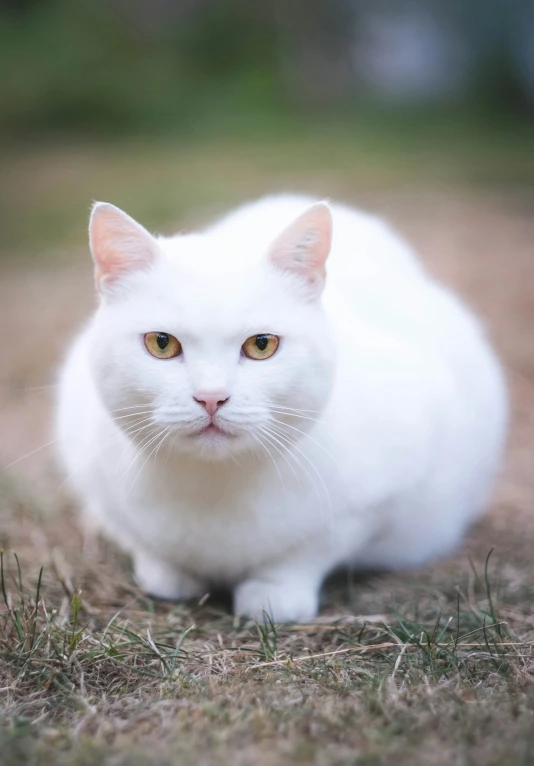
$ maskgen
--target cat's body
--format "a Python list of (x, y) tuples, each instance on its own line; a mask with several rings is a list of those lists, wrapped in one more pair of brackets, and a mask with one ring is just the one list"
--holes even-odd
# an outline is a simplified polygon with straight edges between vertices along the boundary
[[(299, 197), (278, 197), (243, 207), (200, 235), (155, 240), (112, 206), (96, 207), (91, 240), (103, 297), (101, 309), (73, 346), (61, 377), (58, 428), (62, 458), (87, 514), (133, 556), (138, 581), (151, 593), (168, 598), (202, 596), (212, 585), (234, 588), (236, 612), (257, 617), (266, 609), (277, 621), (310, 619), (317, 611), (319, 586), (327, 573), (339, 565), (402, 568), (451, 552), (467, 527), (484, 508), (502, 449), (506, 423), (506, 397), (500, 368), (477, 322), (456, 298), (428, 277), (404, 243), (378, 220), (341, 206), (333, 206), (333, 239), (322, 296), (324, 262), (331, 247), (328, 209)], [(153, 359), (139, 339), (156, 332), (173, 334), (182, 343), (179, 357)], [(271, 358), (249, 358), (239, 352), (247, 337), (264, 338), (262, 332), (281, 339)]]

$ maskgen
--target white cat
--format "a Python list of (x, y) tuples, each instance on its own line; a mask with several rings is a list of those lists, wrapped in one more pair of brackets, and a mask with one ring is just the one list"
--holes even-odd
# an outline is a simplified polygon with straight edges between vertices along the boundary
[(309, 620), (317, 614), (320, 583), (337, 566), (403, 568), (449, 553), (484, 507), (502, 451), (507, 419), (507, 399), (501, 370), (478, 322), (450, 292), (437, 285), (424, 271), (408, 247), (378, 219), (345, 207), (282, 195), (246, 205), (202, 233), (157, 239), (115, 206), (97, 202), (90, 221), (90, 240), (101, 301), (99, 308), (70, 351), (59, 382), (58, 433), (62, 459), (87, 515), (132, 556), (138, 584), (155, 596), (171, 599), (201, 597), (212, 585), (233, 588), (235, 613), (258, 618), (267, 610), (276, 622)]

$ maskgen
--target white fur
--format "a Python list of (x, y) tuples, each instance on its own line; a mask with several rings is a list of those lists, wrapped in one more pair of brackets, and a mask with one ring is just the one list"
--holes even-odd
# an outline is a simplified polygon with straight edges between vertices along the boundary
[[(61, 375), (57, 426), (62, 461), (87, 515), (132, 556), (139, 585), (157, 596), (174, 599), (202, 596), (213, 585), (233, 588), (236, 613), (260, 618), (265, 609), (279, 622), (311, 619), (317, 613), (319, 588), (325, 576), (338, 566), (403, 568), (449, 553), (485, 505), (502, 451), (507, 415), (506, 393), (500, 368), (478, 322), (455, 296), (428, 277), (408, 247), (379, 220), (343, 206), (333, 205), (333, 240), (323, 295), (312, 300), (295, 276), (272, 267), (265, 255), (282, 230), (314, 202), (305, 198), (280, 196), (246, 205), (200, 234), (157, 239), (157, 257), (149, 268), (125, 274), (111, 296), (105, 295), (94, 317), (73, 345)], [(216, 416), (234, 436), (194, 435), (209, 417), (192, 395), (205, 389), (227, 391), (231, 397)], [(142, 338), (148, 331), (172, 332), (183, 344), (184, 356), (169, 360), (154, 359), (144, 348)], [(279, 351), (267, 361), (253, 361), (239, 354), (245, 338), (264, 331), (281, 337)], [(144, 428), (131, 438), (125, 431), (142, 418)]]

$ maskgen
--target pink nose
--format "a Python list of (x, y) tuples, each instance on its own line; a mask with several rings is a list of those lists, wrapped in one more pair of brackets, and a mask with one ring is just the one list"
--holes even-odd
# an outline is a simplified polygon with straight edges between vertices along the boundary
[(198, 403), (202, 405), (210, 416), (213, 417), (218, 409), (228, 401), (229, 397), (226, 397), (222, 392), (218, 392), (214, 393), (200, 393), (193, 397)]

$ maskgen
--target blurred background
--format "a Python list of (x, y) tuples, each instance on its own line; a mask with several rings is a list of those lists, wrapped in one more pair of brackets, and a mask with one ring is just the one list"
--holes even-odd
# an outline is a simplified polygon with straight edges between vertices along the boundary
[(54, 381), (55, 367), (72, 333), (93, 303), (86, 229), (91, 200), (113, 201), (151, 229), (166, 233), (190, 228), (248, 198), (274, 191), (305, 191), (321, 197), (340, 198), (385, 215), (418, 247), (433, 271), (464, 291), (491, 325), (503, 349), (512, 333), (521, 346), (523, 367), (532, 354), (525, 329), (525, 313), (533, 298), (525, 293), (532, 257), (534, 194), (534, 1), (521, 0), (239, 0), (0, 0), (0, 322), (17, 331), (16, 342), (6, 344), (0, 378), (0, 426), (11, 438), (0, 440), (0, 457), (15, 458), (47, 432), (39, 388)]
[(530, 184), (534, 175), (534, 3), (528, 0), (281, 0), (257, 3), (241, 0), (0, 0), (0, 50), (1, 230), (3, 259), (83, 243), (87, 210), (93, 197), (112, 200), (152, 226), (183, 226), (252, 195), (288, 188), (307, 189), (321, 196), (353, 196), (356, 190), (394, 189), (400, 185), (441, 187), (453, 184)]

